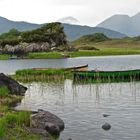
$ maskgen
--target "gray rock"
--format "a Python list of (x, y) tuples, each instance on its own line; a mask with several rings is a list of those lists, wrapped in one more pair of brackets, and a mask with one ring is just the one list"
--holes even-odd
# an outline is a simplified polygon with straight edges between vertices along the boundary
[(19, 96), (24, 96), (25, 92), (26, 92), (27, 88), (23, 86), (13, 79), (7, 76), (2, 73), (0, 73), (0, 87), (5, 86), (9, 89), (10, 94), (21, 95)]
[(54, 135), (59, 136), (61, 131), (59, 127), (51, 123), (48, 123), (48, 121), (45, 125), (45, 130), (52, 135)]
[(105, 114), (103, 114), (103, 117), (109, 117), (111, 115)]
[(108, 123), (104, 123), (106, 124), (102, 125), (102, 129), (106, 130), (106, 131), (111, 129), (111, 125)]
[(31, 123), (32, 127), (42, 129), (44, 129), (51, 134), (54, 135), (58, 136), (60, 133), (60, 132), (64, 130), (64, 124), (63, 120), (60, 119), (60, 118), (53, 114), (47, 111), (39, 110), (38, 113), (37, 113), (33, 115), (32, 115), (31, 119)]
[(41, 136), (41, 140), (52, 140), (49, 138), (49, 134), (43, 129), (33, 128), (28, 128), (29, 132), (40, 135)]

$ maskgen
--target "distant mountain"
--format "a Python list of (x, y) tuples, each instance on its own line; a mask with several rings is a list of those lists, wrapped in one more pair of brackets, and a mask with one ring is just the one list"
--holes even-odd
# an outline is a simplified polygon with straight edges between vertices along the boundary
[[(64, 22), (63, 26), (64, 24), (64, 30), (67, 36), (68, 40), (75, 40), (84, 35), (92, 34), (97, 33), (102, 33), (111, 38), (121, 38), (126, 37), (126, 35), (118, 32), (107, 29), (102, 28), (98, 27), (94, 27), (84, 26), (77, 25), (65, 24)], [(8, 32), (10, 29), (14, 28), (20, 30), (18, 31), (23, 31), (30, 30), (38, 28), (42, 26), (41, 24), (36, 24), (25, 22), (18, 22), (12, 21), (2, 17), (0, 17), (0, 33)]]
[(22, 22), (21, 20), (21, 22), (17, 22), (6, 19), (7, 18), (0, 17), (0, 33), (8, 32), (10, 29), (14, 28), (19, 30), (22, 31), (35, 29), (40, 27), (40, 25), (26, 22)]
[(97, 27), (101, 27), (106, 28), (108, 29), (117, 31), (125, 34), (129, 36), (139, 36), (140, 34), (140, 13), (136, 14), (136, 15), (131, 17), (127, 15), (115, 15), (107, 19), (101, 23), (97, 25)]
[(71, 17), (66, 17), (62, 18), (57, 21), (58, 22), (69, 24), (78, 24), (79, 22), (76, 18), (69, 16)]
[(85, 35), (87, 35), (97, 33), (102, 33), (106, 35), (107, 37), (112, 38), (121, 38), (126, 37), (126, 35), (115, 31), (103, 28), (97, 27), (93, 27), (85, 26), (77, 25), (63, 24), (64, 26), (65, 32), (69, 40), (75, 40)]

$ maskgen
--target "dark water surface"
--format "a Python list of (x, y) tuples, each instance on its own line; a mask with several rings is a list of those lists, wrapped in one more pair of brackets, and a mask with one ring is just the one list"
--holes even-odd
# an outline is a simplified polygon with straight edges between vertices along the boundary
[[(26, 84), (23, 84), (29, 88), (26, 95), (18, 109), (30, 110), (34, 110), (41, 109), (47, 110), (55, 114), (64, 120), (66, 126), (65, 130), (61, 135), (61, 140), (66, 140), (71, 137), (74, 140), (140, 140), (140, 82), (116, 83), (85, 84), (74, 84), (72, 80), (66, 79), (65, 81), (56, 83), (52, 82), (46, 83), (42, 82), (38, 83), (35, 82)], [(18, 69), (38, 67), (67, 67), (86, 64), (89, 64), (89, 69), (97, 68), (101, 70), (119, 70), (136, 69), (140, 69), (140, 56), (134, 55), (136, 56), (120, 56), (98, 57), (92, 57), (65, 59), (43, 60), (10, 60), (0, 61), (0, 72), (11, 73)], [(105, 131), (101, 129), (102, 125), (107, 122), (112, 125), (111, 131)], [(103, 114), (107, 114), (111, 116), (105, 118), (103, 117)]]

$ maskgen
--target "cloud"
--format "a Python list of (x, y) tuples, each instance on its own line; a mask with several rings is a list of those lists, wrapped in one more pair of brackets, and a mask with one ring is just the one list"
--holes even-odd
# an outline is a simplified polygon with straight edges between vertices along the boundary
[(13, 20), (23, 20), (27, 21), (40, 23), (49, 22), (55, 21), (63, 17), (70, 16), (72, 16), (78, 19), (81, 23), (82, 24), (95, 25), (106, 18), (114, 14), (126, 14), (133, 15), (138, 12), (140, 11), (139, 4), (140, 6), (140, 0), (0, 0), (0, 15)]

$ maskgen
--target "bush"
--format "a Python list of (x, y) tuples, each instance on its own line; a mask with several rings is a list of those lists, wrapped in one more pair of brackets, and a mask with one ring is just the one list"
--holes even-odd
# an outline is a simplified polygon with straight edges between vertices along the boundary
[(52, 41), (56, 43), (58, 47), (60, 45), (65, 45), (67, 42), (64, 40), (62, 40), (60, 34), (62, 33), (64, 36), (65, 39), (65, 33), (64, 35), (63, 26), (62, 28), (61, 24), (57, 23), (49, 23), (51, 24), (46, 24), (40, 28), (39, 28), (35, 30), (23, 32), (21, 35), (22, 41), (25, 42), (29, 43), (34, 42), (45, 42), (52, 43)]
[(107, 36), (102, 33), (94, 33), (96, 34), (87, 35), (83, 36), (80, 38), (74, 41), (76, 44), (77, 42), (84, 43), (95, 43), (105, 41), (110, 40)]

